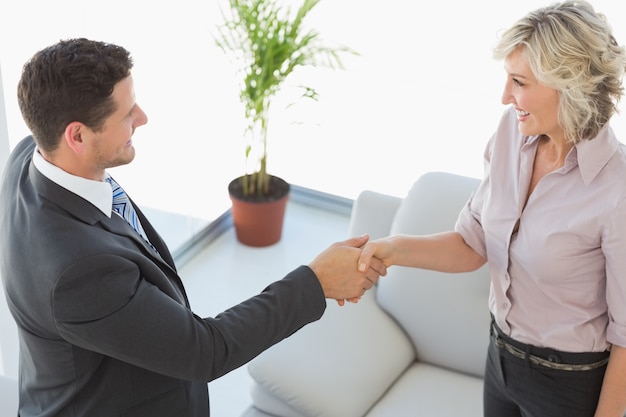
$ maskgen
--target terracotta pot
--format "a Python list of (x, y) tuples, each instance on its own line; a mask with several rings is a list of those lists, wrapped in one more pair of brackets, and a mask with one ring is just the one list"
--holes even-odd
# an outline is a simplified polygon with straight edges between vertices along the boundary
[(257, 247), (269, 246), (278, 242), (281, 238), (286, 206), (288, 201), (290, 188), (288, 183), (278, 177), (272, 176), (272, 187), (277, 187), (280, 191), (272, 194), (274, 195), (261, 201), (242, 197), (238, 189), (239, 177), (229, 184), (229, 193), (232, 204), (231, 213), (237, 238), (240, 243), (250, 246)]

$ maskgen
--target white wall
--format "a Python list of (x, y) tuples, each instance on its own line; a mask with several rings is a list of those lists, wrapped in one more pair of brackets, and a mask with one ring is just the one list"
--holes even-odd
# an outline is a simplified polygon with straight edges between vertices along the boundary
[(0, 67), (0, 172), (2, 172), (4, 168), (9, 151), (9, 145), (7, 123), (4, 97), (1, 66)]
[[(16, 326), (8, 310), (4, 293), (3, 288), (0, 284), (0, 374), (8, 375), (13, 377), (17, 377), (18, 352), (17, 333)], [(4, 170), (5, 163), (9, 153), (9, 145), (7, 128), (6, 123), (5, 104), (2, 83), (2, 74), (0, 70), (0, 173)]]

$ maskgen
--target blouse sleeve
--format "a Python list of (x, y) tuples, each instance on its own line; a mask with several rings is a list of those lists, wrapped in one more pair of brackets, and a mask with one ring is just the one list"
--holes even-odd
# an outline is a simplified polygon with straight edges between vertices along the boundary
[(606, 262), (606, 297), (608, 312), (609, 322), (607, 330), (607, 342), (612, 343), (626, 348), (626, 236), (623, 231), (626, 230), (626, 200), (622, 200), (616, 209), (612, 211), (611, 218), (604, 230), (602, 241), (602, 248)]
[(487, 195), (489, 187), (490, 171), (490, 164), (494, 138), (495, 134), (490, 140), (487, 145), (484, 152), (484, 177), (475, 193), (471, 195), (468, 201), (460, 212), (455, 225), (455, 231), (461, 234), (467, 244), (485, 259), (488, 259), (487, 255), (484, 228), (482, 227), (481, 218), (483, 209), (487, 200)]

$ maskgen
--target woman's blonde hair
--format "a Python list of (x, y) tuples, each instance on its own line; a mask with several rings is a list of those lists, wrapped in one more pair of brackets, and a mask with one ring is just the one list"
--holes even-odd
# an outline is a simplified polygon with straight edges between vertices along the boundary
[(568, 140), (575, 143), (583, 139), (590, 139), (596, 136), (599, 131), (618, 110), (617, 105), (623, 93), (622, 79), (626, 66), (626, 53), (624, 47), (617, 44), (605, 16), (595, 12), (591, 4), (585, 1), (567, 1), (538, 9), (518, 21), (510, 28), (504, 32), (494, 50), (494, 58), (505, 59), (511, 52), (521, 47), (533, 73), (539, 82), (557, 90), (560, 94), (559, 121), (564, 130)]

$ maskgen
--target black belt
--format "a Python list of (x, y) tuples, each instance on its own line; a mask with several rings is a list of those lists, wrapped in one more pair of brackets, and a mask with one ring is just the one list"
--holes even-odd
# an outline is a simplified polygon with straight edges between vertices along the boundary
[(600, 368), (608, 363), (610, 351), (599, 352), (577, 353), (563, 352), (545, 348), (540, 348), (519, 342), (505, 335), (492, 319), (491, 334), (497, 347), (504, 349), (515, 357), (528, 361), (533, 364), (556, 370), (573, 371), (586, 371)]

